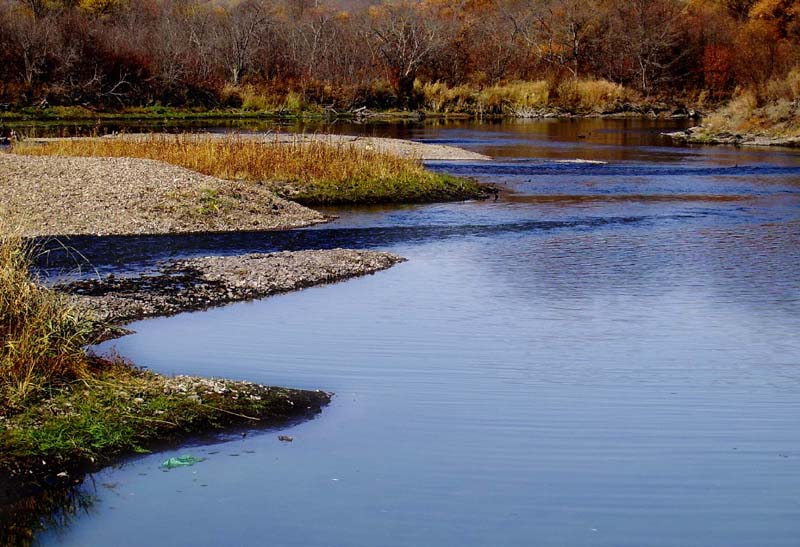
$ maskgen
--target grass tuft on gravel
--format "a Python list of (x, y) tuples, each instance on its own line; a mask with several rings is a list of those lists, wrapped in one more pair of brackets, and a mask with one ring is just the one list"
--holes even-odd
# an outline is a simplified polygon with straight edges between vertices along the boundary
[(307, 205), (410, 203), (461, 200), (484, 197), (480, 185), (474, 181), (428, 171), (420, 160), (397, 157), (391, 154), (340, 142), (301, 139), (264, 141), (232, 136), (224, 138), (181, 135), (167, 137), (154, 135), (146, 138), (109, 138), (62, 140), (43, 143), (19, 143), (13, 148), (16, 153), (35, 155), (130, 157), (159, 160), (223, 179), (268, 183), (271, 189), (280, 196)]

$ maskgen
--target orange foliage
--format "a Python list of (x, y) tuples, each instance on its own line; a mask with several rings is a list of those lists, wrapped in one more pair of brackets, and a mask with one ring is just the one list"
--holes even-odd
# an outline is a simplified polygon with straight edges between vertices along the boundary
[(362, 107), (419, 107), (423, 99), (414, 88), (414, 81), (480, 91), (515, 82), (559, 82), (572, 79), (604, 80), (655, 97), (696, 96), (702, 91), (719, 101), (739, 87), (758, 91), (786, 77), (800, 62), (800, 0), (425, 0), (376, 0), (342, 12), (327, 3), (301, 0), (0, 0), (0, 103), (14, 106), (82, 104), (103, 107), (154, 105), (220, 107), (289, 102), (306, 105), (324, 105), (338, 110)]

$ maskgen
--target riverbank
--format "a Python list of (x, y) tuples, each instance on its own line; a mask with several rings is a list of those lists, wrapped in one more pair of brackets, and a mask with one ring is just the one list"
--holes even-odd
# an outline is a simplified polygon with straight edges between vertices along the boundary
[(744, 132), (739, 132), (728, 130), (720, 130), (707, 126), (697, 126), (682, 131), (665, 133), (665, 135), (680, 143), (693, 144), (715, 145), (758, 146), (800, 147), (800, 136), (771, 136), (760, 133)]
[[(424, 100), (417, 110), (362, 108), (338, 109), (320, 107), (289, 110), (284, 108), (268, 109), (236, 108), (197, 108), (156, 106), (106, 110), (74, 106), (27, 107), (0, 113), (0, 124), (10, 127), (31, 122), (101, 122), (170, 121), (178, 122), (240, 120), (348, 120), (383, 123), (417, 121), (424, 119), (583, 118), (700, 118), (702, 113), (681, 103), (670, 103), (662, 101), (641, 101), (628, 92), (620, 91), (611, 85), (604, 89), (586, 82), (581, 90), (573, 90), (562, 100), (552, 100), (544, 82), (532, 82), (480, 90), (468, 87), (447, 88), (437, 84), (429, 84), (418, 89)], [(534, 86), (533, 90), (524, 88)]]
[(739, 91), (731, 101), (706, 117), (701, 125), (667, 135), (678, 142), (693, 144), (718, 144), (742, 146), (767, 146), (800, 147), (800, 71), (794, 70), (783, 80), (774, 81), (764, 90), (745, 89)]
[[(26, 281), (28, 260), (18, 253), (26, 251), (11, 239), (3, 239), (4, 280), (16, 275), (17, 281), (4, 289), (0, 309), (5, 324), (14, 326), (12, 331), (0, 330), (3, 344), (0, 359), (3, 368), (0, 414), (0, 516), (14, 511), (12, 506), (26, 496), (41, 490), (67, 486), (81, 481), (84, 473), (108, 464), (125, 455), (206, 432), (234, 426), (262, 427), (313, 416), (331, 401), (330, 393), (265, 386), (247, 382), (179, 376), (173, 378), (149, 372), (117, 359), (109, 359), (83, 353), (82, 347), (97, 341), (97, 335), (111, 324), (242, 301), (374, 273), (404, 261), (396, 255), (369, 251), (332, 250), (225, 257), (210, 257), (170, 262), (159, 275), (123, 280), (112, 277), (93, 282), (83, 281), (60, 287), (60, 292)], [(69, 370), (51, 373), (65, 347), (52, 347), (53, 355), (35, 363), (15, 361), (12, 349), (35, 337), (49, 343), (65, 337), (75, 361)], [(42, 306), (62, 311), (64, 319), (50, 319), (37, 327), (33, 320)], [(24, 376), (31, 386), (20, 392), (18, 378)], [(15, 367), (30, 367), (16, 376), (11, 371)], [(57, 328), (60, 337), (42, 330), (46, 328)], [(91, 323), (102, 328), (74, 328)]]
[(30, 403), (16, 414), (0, 416), (3, 428), (0, 434), (0, 510), (37, 491), (67, 486), (81, 482), (86, 473), (110, 464), (122, 456), (144, 452), (157, 445), (166, 445), (194, 435), (236, 426), (265, 427), (314, 416), (331, 401), (332, 393), (265, 386), (248, 382), (186, 376), (168, 377), (143, 370), (126, 363), (93, 358), (92, 365), (98, 369), (89, 376), (55, 386), (48, 390), (48, 395)]

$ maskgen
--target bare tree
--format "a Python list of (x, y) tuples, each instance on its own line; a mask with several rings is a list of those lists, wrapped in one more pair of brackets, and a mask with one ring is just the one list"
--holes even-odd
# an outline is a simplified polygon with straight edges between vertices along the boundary
[(21, 3), (27, 7), (30, 10), (34, 17), (39, 18), (44, 16), (47, 12), (47, 0), (21, 0)]
[(669, 76), (670, 69), (679, 63), (686, 48), (677, 47), (683, 35), (680, 4), (674, 0), (619, 0), (614, 3), (613, 19), (611, 24), (610, 41), (615, 45), (615, 54), (626, 61), (634, 83), (646, 94), (650, 94), (658, 83)]
[(21, 61), (22, 72), (21, 77), (26, 86), (32, 87), (37, 78), (44, 70), (46, 63), (54, 45), (53, 40), (54, 21), (49, 20), (48, 16), (36, 17), (32, 14), (23, 14), (17, 19), (12, 39)]
[(529, 56), (526, 43), (514, 29), (513, 25), (509, 25), (507, 15), (497, 10), (493, 10), (482, 15), (469, 29), (467, 39), (471, 52), (471, 56), (469, 68), (472, 73), (480, 72), (492, 83), (512, 77), (519, 77), (517, 70)]
[(219, 33), (216, 39), (221, 57), (230, 77), (230, 82), (234, 85), (238, 85), (243, 75), (253, 63), (265, 32), (272, 23), (271, 14), (265, 3), (260, 0), (245, 0), (230, 7), (221, 14), (218, 26)]
[(370, 29), (374, 50), (382, 61), (388, 73), (389, 81), (393, 86), (401, 103), (407, 107), (413, 106), (413, 85), (419, 71), (440, 45), (439, 36), (440, 29), (435, 19), (426, 15), (420, 6), (406, 3), (396, 3), (384, 5), (374, 10)]
[(498, 7), (503, 11), (510, 22), (515, 36), (521, 37), (536, 53), (538, 59), (548, 65), (567, 70), (575, 78), (580, 77), (589, 40), (593, 35), (599, 20), (597, 3), (590, 0), (526, 0), (507, 4), (497, 2)]
[(304, 84), (311, 81), (316, 77), (324, 77), (325, 65), (328, 57), (336, 48), (336, 32), (332, 13), (322, 10), (316, 10), (312, 13), (306, 10), (306, 16), (296, 20), (293, 29), (291, 44), (294, 60), (302, 74), (302, 80)]

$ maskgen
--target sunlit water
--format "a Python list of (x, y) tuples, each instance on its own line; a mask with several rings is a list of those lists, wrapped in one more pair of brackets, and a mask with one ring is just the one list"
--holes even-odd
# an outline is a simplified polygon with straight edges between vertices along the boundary
[[(338, 211), (338, 222), (294, 233), (184, 238), (111, 239), (87, 251), (100, 270), (136, 271), (166, 256), (342, 246), (384, 249), (406, 256), (410, 261), (373, 276), (260, 301), (131, 325), (138, 333), (105, 346), (159, 372), (220, 376), (337, 392), (334, 401), (316, 419), (287, 429), (293, 443), (281, 443), (274, 430), (198, 443), (139, 458), (96, 474), (83, 488), (97, 498), (93, 508), (66, 528), (42, 534), (43, 545), (278, 545), (797, 546), (800, 538), (800, 155), (792, 152), (670, 147), (655, 122), (581, 121), (382, 128), (383, 133), (459, 145), (497, 157), (492, 163), (433, 163), (435, 169), (476, 176), (510, 190), (497, 201)], [(194, 467), (162, 472), (159, 463), (184, 452), (209, 458)]]

